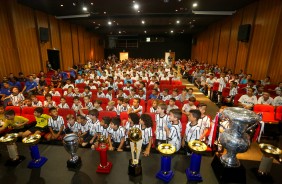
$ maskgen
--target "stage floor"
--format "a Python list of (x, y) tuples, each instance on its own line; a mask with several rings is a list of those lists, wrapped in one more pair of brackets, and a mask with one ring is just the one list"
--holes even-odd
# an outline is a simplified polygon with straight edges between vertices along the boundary
[[(143, 173), (142, 178), (135, 178), (133, 180), (127, 175), (128, 161), (132, 154), (128, 152), (108, 152), (108, 160), (112, 162), (113, 166), (110, 174), (100, 174), (96, 173), (96, 169), (99, 163), (99, 153), (90, 149), (80, 148), (78, 150), (78, 155), (81, 157), (83, 164), (79, 171), (69, 171), (66, 166), (66, 162), (70, 155), (64, 150), (63, 146), (45, 145), (40, 144), (39, 147), (41, 155), (46, 157), (49, 159), (41, 169), (28, 169), (27, 166), (29, 161), (30, 161), (29, 148), (21, 143), (17, 143), (19, 152), (19, 153), (27, 158), (24, 161), (16, 167), (7, 167), (3, 165), (8, 158), (8, 153), (5, 145), (0, 145), (0, 152), (2, 155), (0, 158), (0, 184), (29, 183), (39, 184), (43, 183), (62, 184), (66, 183), (79, 184), (88, 184), (92, 183), (99, 184), (119, 184), (134, 183), (157, 184), (161, 184), (163, 182), (155, 178), (155, 174), (160, 170), (160, 154), (151, 154), (150, 157), (141, 157), (142, 161)], [(190, 157), (178, 154), (173, 156), (172, 163), (172, 168), (175, 174), (171, 182), (169, 183), (181, 184), (188, 183), (185, 174), (185, 170), (189, 165)], [(211, 184), (218, 183), (211, 166), (212, 157), (205, 156), (202, 158), (201, 171), (203, 179), (203, 183)], [(251, 170), (253, 168), (258, 167), (259, 161), (241, 160), (241, 163), (245, 166), (247, 173), (247, 183), (252, 184), (261, 183), (256, 179)], [(281, 175), (282, 171), (282, 165), (273, 163), (272, 172), (274, 183), (281, 183), (282, 179)]]

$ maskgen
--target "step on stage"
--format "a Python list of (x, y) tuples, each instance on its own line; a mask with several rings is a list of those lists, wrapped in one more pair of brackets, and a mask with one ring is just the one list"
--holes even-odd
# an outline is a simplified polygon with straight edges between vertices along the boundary
[[(66, 166), (66, 162), (69, 157), (69, 155), (62, 146), (44, 145), (39, 144), (40, 154), (48, 159), (48, 160), (41, 169), (31, 169), (27, 168), (29, 159), (26, 159), (16, 167), (7, 167), (4, 165), (9, 156), (5, 145), (0, 145), (0, 172), (0, 183), (47, 183), (45, 184), (54, 183), (67, 184), (71, 183), (76, 184), (88, 184), (92, 183), (99, 184), (111, 183), (118, 184), (137, 183), (160, 184), (163, 182), (154, 177), (159, 170), (161, 154), (151, 154), (150, 157), (141, 157), (142, 163), (142, 176), (133, 178), (128, 176), (128, 161), (131, 157), (131, 153), (127, 152), (112, 152), (108, 151), (108, 160), (112, 162), (113, 166), (111, 172), (108, 174), (102, 174), (96, 173), (97, 165), (100, 163), (99, 152), (88, 149), (79, 148), (77, 154), (82, 158), (82, 165), (79, 171), (70, 171)], [(171, 167), (174, 172), (174, 176), (170, 183), (181, 184), (187, 183), (185, 171), (189, 167), (190, 161), (190, 157), (183, 155), (175, 154), (172, 159)], [(202, 156), (201, 173), (203, 180), (202, 184), (217, 184), (218, 182), (211, 166), (211, 164), (213, 157)], [(260, 161), (254, 161), (240, 160), (246, 171), (246, 184), (258, 184), (262, 183), (258, 181), (252, 171), (253, 168), (258, 168)], [(273, 164), (271, 174), (274, 183), (281, 183), (282, 164)], [(17, 143), (19, 153), (27, 158), (30, 158), (29, 148), (21, 143)]]

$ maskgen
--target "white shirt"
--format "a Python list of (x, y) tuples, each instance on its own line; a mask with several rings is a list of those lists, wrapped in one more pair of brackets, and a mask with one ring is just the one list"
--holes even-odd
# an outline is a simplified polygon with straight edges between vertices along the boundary
[(198, 122), (197, 126), (201, 127), (200, 128), (200, 137), (204, 132), (204, 130), (210, 128), (210, 123), (211, 121), (209, 117), (207, 116), (205, 116), (201, 118), (198, 120)]
[(19, 106), (20, 104), (19, 103), (23, 101), (25, 99), (22, 93), (18, 93), (18, 94), (14, 96), (13, 94), (10, 95), (10, 99), (12, 103), (13, 106)]
[(61, 94), (57, 91), (54, 92), (54, 94), (51, 90), (49, 93), (53, 96), (61, 96)]
[(125, 136), (125, 131), (123, 127), (122, 126), (118, 126), (120, 127), (116, 130), (110, 129), (112, 130), (108, 132), (111, 134), (111, 139), (112, 137), (113, 142), (120, 143), (122, 138), (126, 137)]
[(70, 86), (74, 88), (74, 85), (72, 84), (67, 84), (61, 89), (68, 89)]
[(257, 104), (261, 104), (272, 105), (273, 103), (273, 99), (274, 98), (270, 97), (265, 101), (263, 96), (262, 96), (260, 97), (259, 98)]
[(70, 132), (77, 133), (78, 131), (79, 126), (78, 122), (74, 122), (74, 123), (71, 127), (70, 123), (67, 123), (68, 128), (72, 131)]
[(190, 121), (186, 124), (185, 135), (186, 136), (185, 140), (187, 143), (193, 140), (198, 140), (200, 137), (200, 126), (199, 128), (198, 124), (192, 126)]
[[(52, 101), (49, 103), (46, 101), (44, 101), (44, 107), (49, 107), (47, 108), (56, 107), (56, 105), (55, 101)], [(48, 105), (46, 104), (48, 103)]]
[(149, 143), (150, 139), (152, 136), (152, 128), (150, 127), (148, 127), (144, 129), (140, 129), (142, 130), (142, 136), (143, 142), (142, 143), (143, 145), (147, 145)]
[(219, 82), (219, 86), (218, 91), (221, 92), (222, 92), (223, 88), (227, 87), (226, 86), (226, 83), (224, 78), (221, 77), (218, 81)]
[(111, 102), (112, 98), (112, 94), (107, 93), (105, 96), (105, 98), (108, 98)]
[(130, 107), (134, 110), (132, 111), (141, 110), (137, 113), (140, 115), (142, 114), (143, 107), (140, 105), (136, 108), (133, 106)]
[(155, 110), (154, 107), (150, 107), (150, 111), (149, 109), (150, 113), (156, 113), (157, 111), (157, 107)]
[(246, 105), (250, 106), (250, 105), (254, 106), (253, 105), (257, 104), (257, 97), (255, 96), (250, 97), (247, 95), (242, 95), (238, 101), (243, 104)]
[(181, 145), (181, 133), (179, 124), (175, 125), (176, 124), (173, 124), (170, 129), (170, 134), (168, 136), (169, 141), (167, 142), (175, 146), (177, 152), (180, 149)]
[(230, 96), (234, 97), (238, 92), (237, 87), (233, 87), (233, 89), (232, 87), (229, 93), (229, 97)]
[(88, 121), (84, 124), (85, 125), (79, 124), (78, 129), (79, 130), (83, 133), (90, 131), (89, 130), (90, 125)]
[(101, 93), (97, 92), (97, 98), (105, 98), (105, 95), (102, 91)]
[(58, 108), (64, 108), (69, 109), (69, 105), (67, 103), (63, 104), (61, 102), (58, 106)]
[(169, 113), (169, 111), (173, 109), (179, 109), (178, 106), (175, 105), (173, 106), (168, 105), (167, 107), (167, 111), (166, 111), (168, 115)]
[(41, 101), (37, 101), (37, 103), (36, 103), (32, 101), (32, 106), (35, 107), (42, 107), (42, 102)]
[(89, 109), (87, 110), (92, 110), (94, 107), (92, 103), (93, 102), (89, 102), (86, 104), (85, 102), (85, 108)]
[(276, 106), (282, 106), (282, 97), (280, 96), (278, 96), (274, 98), (274, 100), (273, 105)]
[(77, 105), (73, 103), (72, 108), (76, 113), (80, 108), (83, 108), (81, 103), (80, 103)]
[(196, 109), (196, 106), (195, 105), (191, 106), (187, 103), (188, 104), (184, 104), (182, 108), (182, 111), (187, 112), (188, 112), (193, 109)]
[(164, 96), (162, 93), (161, 95), (161, 99), (162, 101), (166, 101), (170, 100), (171, 96), (172, 95), (168, 95)]
[(160, 140), (164, 140), (168, 139), (166, 137), (166, 132), (164, 128), (169, 123), (169, 119), (168, 115), (164, 115), (162, 118), (159, 114), (156, 114), (156, 119), (155, 117), (156, 125), (156, 130), (155, 135), (156, 133), (156, 139)]
[(64, 120), (62, 116), (59, 116), (55, 119), (52, 118), (52, 117), (48, 119), (48, 127), (50, 127), (55, 131), (59, 131), (61, 127), (64, 127)]

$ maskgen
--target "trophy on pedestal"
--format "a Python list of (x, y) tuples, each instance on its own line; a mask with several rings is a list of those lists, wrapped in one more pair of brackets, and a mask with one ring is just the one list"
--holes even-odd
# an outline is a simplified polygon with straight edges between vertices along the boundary
[(128, 173), (131, 176), (138, 176), (142, 174), (142, 171), (141, 160), (139, 159), (142, 146), (142, 131), (138, 128), (131, 128), (129, 131), (129, 135), (128, 135), (131, 142), (130, 143), (131, 151), (132, 155), (132, 159), (129, 160)]
[(63, 139), (63, 144), (65, 149), (69, 154), (70, 152), (71, 157), (67, 162), (67, 167), (70, 169), (76, 169), (80, 167), (82, 163), (81, 158), (76, 154), (78, 147), (79, 143), (78, 142), (78, 136), (75, 134), (67, 134)]
[(259, 166), (258, 170), (256, 170), (256, 174), (257, 178), (261, 181), (269, 182), (273, 179), (272, 178), (270, 174), (271, 169), (274, 157), (279, 157), (282, 153), (282, 151), (278, 148), (272, 145), (268, 144), (261, 143), (263, 144), (259, 144), (260, 150), (261, 150), (263, 154), (262, 159)]
[(16, 166), (24, 160), (25, 158), (24, 156), (18, 155), (18, 153), (17, 146), (15, 142), (17, 141), (18, 134), (17, 133), (13, 133), (9, 134), (5, 134), (7, 135), (1, 137), (0, 139), (0, 143), (6, 144), (10, 159), (7, 160), (5, 164), (7, 166)]
[(258, 122), (260, 118), (256, 113), (250, 110), (245, 109), (236, 107), (230, 107), (225, 109), (222, 113), (224, 118), (228, 120), (230, 125), (228, 129), (221, 133), (219, 140), (223, 147), (227, 149), (227, 154), (221, 156), (217, 154), (212, 161), (211, 165), (217, 178), (220, 182), (233, 183), (246, 183), (246, 172), (244, 166), (241, 165), (239, 161), (236, 157), (237, 153), (243, 153), (247, 151), (250, 145), (250, 138), (246, 131), (249, 126), (254, 124)]
[(30, 154), (32, 159), (29, 163), (28, 166), (28, 168), (39, 168), (45, 164), (45, 163), (48, 159), (45, 157), (41, 157), (40, 154), (37, 143), (40, 141), (41, 135), (37, 134), (34, 134), (24, 138), (22, 141), (25, 145), (28, 145), (30, 150)]
[(98, 138), (98, 148), (97, 146), (96, 150), (99, 151), (100, 155), (100, 164), (99, 164), (97, 169), (96, 172), (101, 173), (110, 173), (112, 167), (112, 163), (107, 161), (107, 150), (108, 148), (107, 143), (108, 143), (107, 139), (104, 135), (100, 135)]
[(192, 140), (194, 141), (190, 141), (188, 144), (189, 147), (192, 151), (193, 152), (191, 156), (190, 164), (189, 168), (186, 169), (186, 174), (188, 181), (193, 181), (200, 182), (202, 181), (202, 177), (200, 174), (201, 160), (202, 156), (201, 154), (205, 152), (207, 148), (206, 144), (202, 142), (197, 140)]
[(172, 157), (171, 156), (176, 150), (175, 146), (174, 146), (171, 144), (160, 144), (158, 147), (158, 149), (162, 155), (161, 160), (161, 169), (156, 175), (157, 178), (163, 180), (165, 182), (169, 182), (173, 178), (174, 174), (172, 170), (171, 169), (171, 161)]

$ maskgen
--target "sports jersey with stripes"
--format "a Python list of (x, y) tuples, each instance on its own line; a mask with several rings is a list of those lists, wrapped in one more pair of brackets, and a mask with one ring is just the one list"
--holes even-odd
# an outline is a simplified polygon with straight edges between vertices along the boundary
[(32, 106), (35, 107), (42, 107), (42, 102), (40, 101), (36, 102), (38, 103), (32, 102)]
[(54, 118), (52, 117), (48, 119), (48, 127), (50, 127), (55, 131), (59, 131), (61, 127), (64, 127), (64, 120), (62, 116), (57, 116), (57, 118)]
[(143, 142), (142, 143), (143, 145), (147, 145), (149, 143), (150, 139), (152, 136), (152, 128), (150, 127), (148, 127), (140, 130), (142, 130), (142, 136)]
[(156, 113), (157, 112), (157, 108), (151, 107), (150, 108), (150, 113)]
[(73, 126), (72, 124), (71, 126), (70, 123), (67, 123), (67, 125), (71, 132), (76, 133), (78, 132), (79, 124), (78, 122), (74, 122)]
[(16, 95), (11, 94), (10, 97), (11, 103), (12, 101), (13, 106), (19, 106), (20, 105), (20, 101), (21, 102), (25, 99), (23, 95), (21, 94), (23, 93), (20, 93)]
[(132, 126), (130, 126), (130, 122), (128, 121), (127, 121), (125, 127), (124, 126), (125, 130), (126, 133), (125, 138), (128, 138), (128, 134), (127, 134), (131, 128), (139, 128), (141, 131), (141, 125), (140, 124), (136, 124)]
[(105, 96), (105, 98), (108, 98), (111, 102), (112, 98), (112, 94), (107, 93)]
[(230, 89), (229, 96), (234, 97), (238, 92), (237, 87), (234, 87)]
[(55, 101), (52, 101), (48, 103), (47, 101), (44, 101), (44, 107), (51, 108), (52, 107), (56, 107), (56, 105)]
[(97, 119), (94, 123), (93, 120), (92, 121), (87, 115), (87, 120), (89, 123), (89, 134), (93, 136), (96, 132), (96, 128), (99, 124), (100, 126), (100, 121)]
[(134, 106), (131, 106), (131, 107), (135, 113), (136, 110), (141, 110), (137, 113), (140, 115), (142, 114), (142, 108), (143, 110), (142, 106), (139, 105), (136, 109)]
[(193, 140), (196, 140), (200, 138), (200, 126), (199, 128), (198, 124), (194, 125), (191, 125), (191, 122), (189, 122), (186, 124), (185, 135), (185, 140), (187, 143)]
[(78, 128), (82, 133), (89, 132), (89, 129), (90, 125), (88, 121), (86, 121), (86, 123), (84, 125), (80, 123), (78, 127)]
[(204, 132), (204, 130), (210, 127), (210, 121), (211, 121), (209, 117), (207, 116), (203, 116), (205, 117), (201, 117), (198, 121), (198, 125), (200, 128), (200, 137)]
[(92, 110), (94, 107), (92, 103), (93, 102), (87, 102), (89, 103), (85, 104), (85, 108), (89, 109), (87, 110)]
[(67, 103), (63, 104), (61, 102), (58, 106), (58, 108), (64, 108), (69, 109), (69, 105)]
[(218, 82), (219, 82), (219, 86), (218, 91), (221, 92), (222, 92), (223, 88), (227, 87), (226, 86), (226, 83), (224, 78), (221, 77)]
[(76, 111), (77, 111), (81, 108), (82, 108), (81, 102), (80, 104), (76, 105), (78, 104), (73, 104), (72, 107), (73, 110)]
[(114, 142), (118, 143), (122, 141), (120, 140), (125, 137), (125, 131), (123, 127), (122, 126), (118, 126), (120, 127), (116, 130), (111, 129), (111, 131), (109, 132), (111, 135), (111, 137), (113, 141)]
[(168, 96), (161, 95), (161, 99), (162, 101), (166, 101), (170, 100), (171, 96), (172, 95), (166, 95)]
[(161, 140), (165, 140), (167, 139), (166, 134), (166, 132), (164, 128), (169, 123), (169, 119), (168, 115), (164, 115), (162, 118), (159, 114), (156, 114), (156, 119), (155, 117), (156, 123), (156, 139)]
[(169, 143), (175, 146), (177, 152), (180, 149), (181, 145), (181, 133), (179, 124), (173, 124), (170, 129), (170, 132), (168, 136), (168, 143)]

